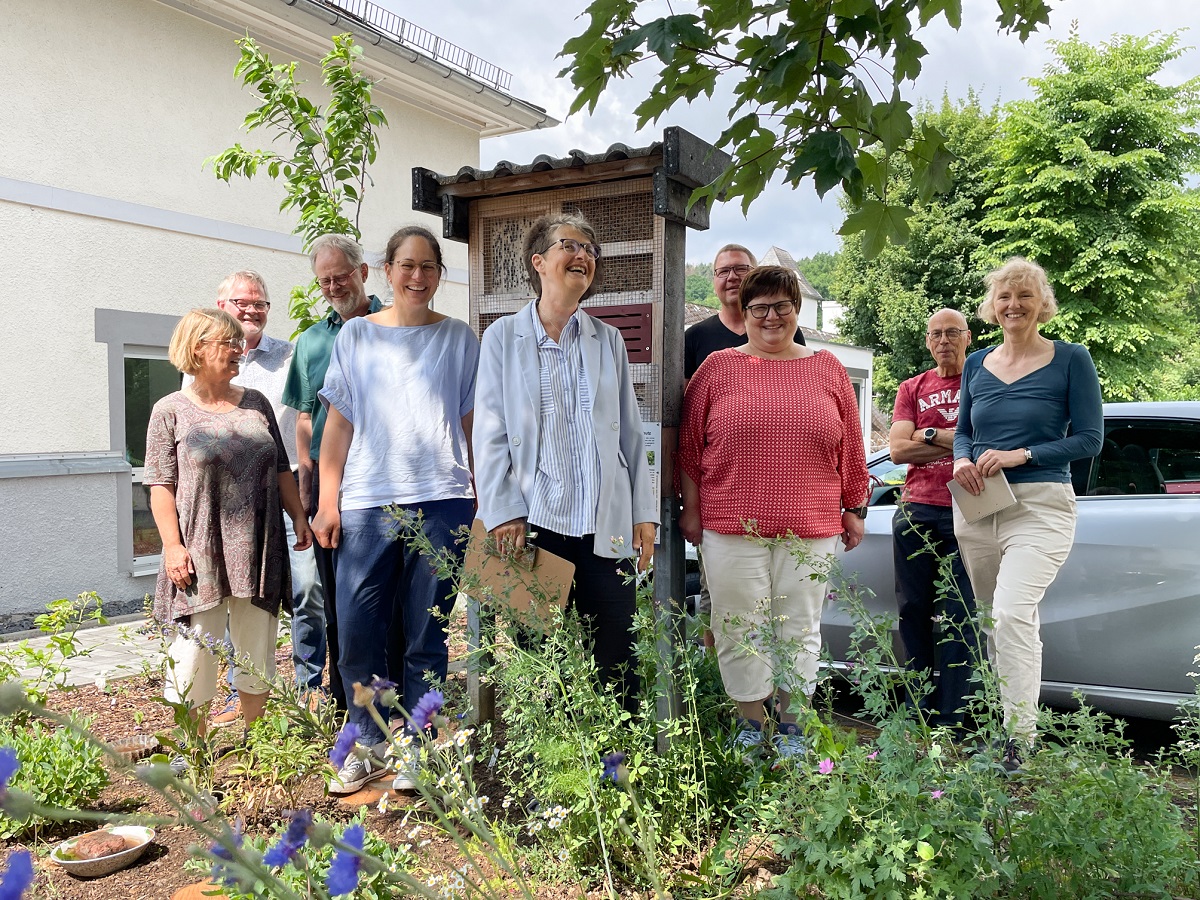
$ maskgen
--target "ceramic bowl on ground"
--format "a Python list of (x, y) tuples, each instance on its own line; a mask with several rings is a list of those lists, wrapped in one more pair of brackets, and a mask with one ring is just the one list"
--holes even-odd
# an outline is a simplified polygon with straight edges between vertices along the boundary
[[(156, 834), (153, 828), (142, 826), (115, 825), (61, 842), (51, 853), (51, 859), (57, 864), (73, 875), (81, 877), (96, 877), (109, 874), (130, 865), (143, 854)], [(84, 860), (72, 858), (72, 852), (76, 843), (84, 836), (107, 833), (124, 838), (127, 846), (124, 850), (94, 859)]]

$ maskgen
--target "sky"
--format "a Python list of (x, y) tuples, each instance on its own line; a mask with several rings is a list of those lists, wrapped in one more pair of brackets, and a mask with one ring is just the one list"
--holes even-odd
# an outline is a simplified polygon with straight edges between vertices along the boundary
[[(635, 132), (633, 110), (654, 82), (654, 61), (641, 64), (626, 81), (607, 91), (594, 114), (566, 115), (574, 96), (569, 80), (557, 77), (565, 62), (556, 57), (566, 40), (585, 30), (584, 0), (487, 0), (453, 0), (439, 4), (406, 0), (374, 0), (414, 23), (512, 73), (511, 94), (544, 108), (563, 123), (551, 129), (482, 141), (479, 162), (488, 169), (501, 159), (525, 164), (541, 153), (564, 157), (573, 148), (596, 154), (617, 141), (638, 148), (661, 138), (662, 128), (675, 124), (713, 142), (728, 122), (728, 107), (717, 93), (712, 100), (674, 108), (657, 124)], [(1101, 43), (1115, 34), (1144, 34), (1182, 30), (1182, 45), (1200, 44), (1200, 2), (1178, 0), (1051, 0), (1050, 27), (1032, 35), (1026, 43), (997, 31), (995, 0), (963, 0), (963, 25), (957, 33), (940, 18), (917, 35), (929, 50), (919, 79), (902, 90), (909, 101), (963, 98), (974, 87), (984, 104), (1032, 97), (1027, 79), (1038, 76), (1053, 59), (1048, 41), (1067, 39), (1073, 26), (1086, 42)], [(833, 191), (819, 199), (809, 179), (798, 189), (774, 184), (756, 200), (745, 218), (738, 202), (717, 205), (708, 231), (688, 230), (687, 261), (709, 262), (719, 246), (732, 241), (747, 245), (759, 255), (775, 244), (798, 258), (839, 248), (838, 228), (843, 216)], [(1200, 50), (1189, 50), (1166, 70), (1163, 80), (1173, 84), (1200, 73)], [(693, 5), (679, 0), (672, 5), (677, 14)]]

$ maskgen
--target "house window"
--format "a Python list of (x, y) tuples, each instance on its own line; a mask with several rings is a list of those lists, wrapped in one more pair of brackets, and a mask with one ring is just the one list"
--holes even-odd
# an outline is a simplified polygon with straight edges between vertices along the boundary
[(116, 529), (117, 563), (119, 571), (137, 576), (154, 574), (157, 570), (162, 547), (150, 510), (148, 490), (143, 484), (147, 425), (153, 405), (165, 395), (179, 389), (182, 378), (167, 359), (167, 347), (178, 318), (173, 316), (98, 308), (95, 312), (96, 342), (107, 345), (110, 449), (123, 455), (132, 470), (130, 479), (119, 479), (115, 501), (117, 514)]
[(143, 351), (138, 353), (127, 353), (124, 359), (124, 384), (125, 456), (132, 469), (132, 550), (134, 567), (140, 569), (153, 566), (162, 550), (162, 542), (150, 511), (149, 488), (143, 484), (147, 427), (154, 404), (164, 396), (180, 389), (181, 375), (166, 358), (166, 353), (154, 354)]

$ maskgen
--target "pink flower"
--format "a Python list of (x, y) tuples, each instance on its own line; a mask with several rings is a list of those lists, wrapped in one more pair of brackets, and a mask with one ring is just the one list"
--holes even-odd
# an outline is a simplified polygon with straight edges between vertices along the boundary
[(944, 794), (943, 790), (935, 790), (931, 792), (930, 796), (934, 799), (940, 799)]
[(831, 774), (834, 768), (834, 764), (832, 760), (828, 758), (821, 760), (818, 766), (818, 770), (821, 775), (827, 775)]
[(871, 752), (871, 753), (867, 755), (866, 759), (872, 761), (876, 759), (879, 751), (876, 750)]

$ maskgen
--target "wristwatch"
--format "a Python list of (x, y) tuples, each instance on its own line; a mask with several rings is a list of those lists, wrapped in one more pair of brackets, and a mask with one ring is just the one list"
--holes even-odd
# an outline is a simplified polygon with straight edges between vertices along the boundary
[(924, 442), (928, 445), (932, 445), (937, 435), (937, 429), (932, 427), (923, 430), (922, 434)]
[(862, 507), (850, 508), (845, 509), (844, 511), (855, 515), (861, 519), (865, 519), (867, 516), (867, 506), (860, 506)]

